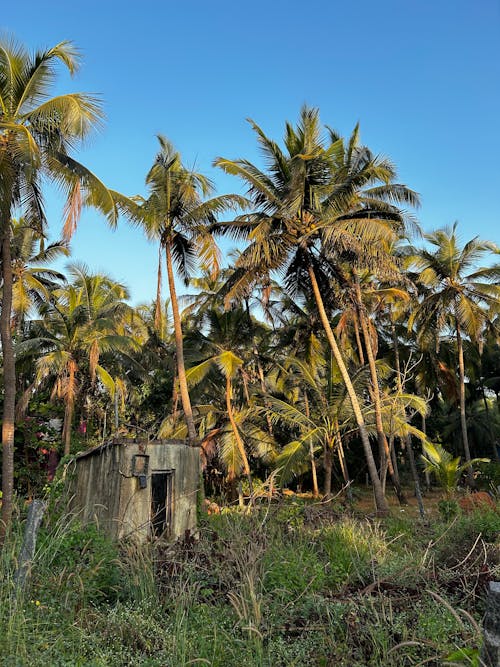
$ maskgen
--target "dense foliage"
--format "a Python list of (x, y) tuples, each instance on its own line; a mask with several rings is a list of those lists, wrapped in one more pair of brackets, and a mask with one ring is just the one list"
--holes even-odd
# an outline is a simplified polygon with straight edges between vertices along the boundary
[[(500, 525), (493, 500), (475, 514), (463, 514), (454, 493), (461, 483), (496, 494), (500, 491), (500, 265), (495, 263), (496, 244), (478, 238), (461, 241), (457, 225), (422, 234), (416, 216), (420, 195), (398, 181), (395, 166), (362, 144), (358, 125), (347, 138), (321, 123), (318, 109), (303, 107), (296, 125), (287, 122), (281, 145), (251, 121), (263, 157), (262, 164), (220, 157), (213, 163), (246, 187), (246, 195), (216, 194), (208, 178), (187, 168), (172, 144), (163, 136), (146, 178), (147, 198), (111, 191), (71, 153), (103, 119), (99, 102), (80, 92), (50, 98), (58, 64), (74, 73), (80, 55), (68, 41), (32, 55), (12, 40), (0, 39), (0, 161), (2, 488), (0, 530), (0, 652), (11, 664), (180, 665), (343, 665), (476, 664), (485, 584), (500, 574), (494, 544)], [(216, 514), (203, 519), (200, 541), (145, 546), (112, 544), (93, 526), (82, 526), (65, 513), (62, 459), (114, 437), (182, 438), (201, 451), (207, 508)], [(51, 262), (70, 253), (70, 240), (83, 206), (96, 207), (111, 225), (132, 223), (158, 246), (158, 276), (151, 303), (131, 307), (127, 287), (81, 263), (70, 263), (63, 274)], [(30, 598), (13, 583), (25, 504), (41, 494), (52, 501), (31, 570)], [(48, 242), (42, 189), (46, 178), (56, 182), (67, 196), (63, 240)], [(409, 493), (415, 494), (422, 523), (405, 507)], [(224, 257), (217, 244), (230, 236), (237, 246)], [(403, 518), (387, 517), (394, 501), (392, 488)], [(162, 299), (164, 261), (170, 299)]]

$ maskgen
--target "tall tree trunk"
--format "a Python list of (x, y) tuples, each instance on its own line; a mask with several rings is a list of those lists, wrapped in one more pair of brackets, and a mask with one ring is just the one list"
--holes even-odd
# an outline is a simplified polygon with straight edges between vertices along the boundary
[(69, 366), (69, 372), (68, 387), (66, 391), (65, 410), (62, 434), (62, 440), (64, 448), (64, 455), (67, 456), (70, 454), (71, 446), (71, 434), (75, 400), (75, 379), (76, 365), (74, 361), (70, 359)]
[(358, 349), (358, 354), (360, 365), (364, 366), (365, 362), (363, 348), (360, 335), (359, 328), (359, 323), (357, 313), (354, 313), (354, 327), (356, 342)]
[(247, 405), (250, 405), (250, 398), (248, 380), (248, 376), (246, 372), (243, 368), (240, 367), (240, 372), (242, 380), (244, 397)]
[(386, 499), (383, 493), (368, 435), (358, 398), (348, 372), (336, 340), (327, 315), (317, 281), (313, 267), (309, 265), (308, 272), (319, 313), (327, 338), (336, 361), (347, 390), (356, 420), (362, 443), (369, 474), (373, 490), (376, 509), (379, 513), (385, 514), (389, 512), (389, 507)]
[[(431, 488), (431, 478), (430, 473), (426, 469), (425, 474), (425, 483), (427, 492), (429, 492)], [(425, 436), (426, 434), (427, 436), (427, 430), (426, 419), (425, 415), (422, 415), (421, 418), (421, 429)]]
[(344, 452), (343, 443), (338, 421), (335, 421), (335, 439), (343, 478), (347, 488), (346, 493), (348, 500), (352, 502), (352, 494), (351, 481), (350, 479)]
[(4, 226), (2, 238), (2, 276), (3, 280), (2, 299), (2, 306), (0, 318), (0, 330), (3, 360), (4, 402), (3, 406), (2, 441), (2, 515), (0, 523), (0, 546), (3, 544), (6, 532), (11, 522), (13, 507), (14, 475), (14, 439), (15, 417), (15, 399), (16, 385), (15, 362), (11, 328), (12, 292), (13, 282), (11, 248), (11, 227), (10, 220), (4, 220)]
[(313, 444), (311, 439), (309, 442), (309, 455), (312, 475), (313, 495), (314, 499), (319, 497), (319, 489), (317, 475), (317, 471), (315, 457), (314, 449)]
[[(396, 476), (392, 462), (391, 453), (383, 427), (380, 395), (378, 377), (372, 343), (368, 327), (367, 317), (364, 311), (364, 306), (362, 302), (361, 290), (358, 277), (356, 276), (355, 281), (357, 313), (361, 326), (370, 373), (376, 425), (379, 451), (385, 453), (384, 462), (390, 475), (399, 503), (406, 504), (406, 499), (402, 491), (400, 483)], [(381, 468), (381, 474), (384, 472)]]
[[(460, 397), (460, 415), (462, 438), (463, 445), (465, 456), (467, 462), (471, 462), (471, 457), (468, 438), (466, 417), (465, 394), (465, 375), (463, 349), (463, 343), (460, 326), (457, 318), (455, 318), (457, 346), (459, 369)], [(467, 470), (467, 479), (469, 486), (475, 487), (474, 472), (472, 466), (469, 466)]]
[(114, 427), (115, 433), (117, 433), (119, 428), (119, 403), (118, 390), (115, 382), (114, 403)]
[(163, 308), (161, 291), (162, 285), (162, 247), (160, 243), (159, 247), (158, 258), (157, 281), (157, 287), (155, 307), (154, 320), (154, 324), (160, 339), (163, 340)]
[(252, 337), (252, 351), (256, 364), (261, 390), (263, 394), (263, 399), (266, 410), (266, 421), (269, 434), (273, 437), (273, 429), (272, 422), (269, 411), (271, 407), (267, 398), (267, 389), (263, 370), (257, 345), (255, 341), (254, 332), (254, 325), (251, 316), (248, 299), (245, 299), (245, 307), (249, 329)]
[(394, 478), (397, 482), (400, 486), (400, 481), (399, 470), (398, 466), (397, 455), (395, 447), (395, 439), (393, 435), (390, 435), (388, 443), (391, 456), (391, 460), (394, 472)]
[(232, 395), (232, 386), (231, 377), (227, 374), (226, 381), (226, 406), (227, 412), (240, 455), (242, 459), (244, 472), (248, 480), (249, 486), (249, 490), (252, 503), (253, 490), (253, 486), (250, 469), (243, 441), (242, 440), (234, 416), (231, 399)]
[[(420, 515), (423, 520), (425, 517), (425, 512), (418, 473), (414, 453), (413, 447), (410, 435), (405, 435), (405, 444), (408, 455), (412, 477), (414, 482), (415, 492)], [(396, 330), (393, 322), (392, 327), (393, 346), (395, 358), (397, 387), (400, 393), (402, 393), (404, 388), (402, 381), (399, 351), (399, 345)], [(407, 418), (405, 412), (405, 421)]]
[[(318, 485), (316, 464), (313, 444), (311, 439), (309, 442), (309, 455), (311, 467), (313, 487), (313, 497), (315, 498), (319, 497), (319, 489)], [(310, 411), (309, 400), (307, 395), (307, 391), (304, 390), (304, 396), (305, 414), (306, 418), (310, 419)]]
[(324, 488), (323, 492), (326, 499), (331, 496), (331, 488), (332, 474), (333, 460), (332, 449), (329, 442), (324, 442), (324, 460), (323, 464), (324, 472)]
[(188, 432), (188, 438), (190, 446), (197, 446), (197, 437), (187, 383), (183, 349), (183, 336), (179, 309), (174, 280), (173, 266), (170, 243), (168, 241), (165, 246), (168, 281), (173, 318), (176, 349), (177, 372), (179, 381), (179, 386), (183, 410)]

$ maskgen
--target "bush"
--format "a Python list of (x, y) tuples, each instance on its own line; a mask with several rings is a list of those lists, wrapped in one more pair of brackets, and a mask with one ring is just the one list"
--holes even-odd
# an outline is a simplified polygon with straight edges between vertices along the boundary
[(439, 513), (443, 521), (448, 522), (459, 513), (460, 509), (457, 501), (453, 499), (443, 499), (438, 502), (437, 506)]
[(276, 542), (267, 550), (264, 559), (264, 568), (265, 572), (264, 587), (267, 592), (273, 592), (288, 597), (294, 597), (303, 594), (306, 590), (313, 591), (320, 590), (325, 584), (325, 570), (319, 558), (317, 550), (311, 540), (288, 536), (282, 543)]

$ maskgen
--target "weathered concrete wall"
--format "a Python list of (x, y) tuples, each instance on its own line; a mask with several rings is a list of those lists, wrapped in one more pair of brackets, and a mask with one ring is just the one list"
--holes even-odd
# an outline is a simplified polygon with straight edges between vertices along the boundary
[(70, 504), (70, 510), (78, 515), (82, 523), (96, 522), (101, 529), (113, 537), (118, 537), (119, 507), (121, 487), (119, 470), (120, 464), (120, 452), (118, 447), (107, 445), (96, 449), (82, 456), (77, 456), (74, 462), (74, 469), (70, 486), (71, 499)]
[[(196, 530), (196, 505), (200, 474), (200, 462), (199, 449), (187, 446), (183, 441), (158, 441), (139, 443), (128, 440), (114, 442), (76, 457), (75, 461), (76, 475), (72, 485), (73, 499), (71, 505), (72, 511), (79, 512), (84, 522), (96, 521), (109, 535), (115, 538), (131, 537), (141, 542), (151, 537), (151, 477), (154, 472), (173, 471), (172, 514), (171, 537), (175, 539), (184, 535), (186, 530)], [(145, 488), (141, 488), (138, 478), (133, 475), (133, 457), (139, 454), (149, 456), (149, 463)]]

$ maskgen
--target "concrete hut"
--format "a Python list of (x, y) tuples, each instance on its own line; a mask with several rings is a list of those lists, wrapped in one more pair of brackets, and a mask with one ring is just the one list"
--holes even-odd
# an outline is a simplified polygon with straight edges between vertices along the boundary
[(95, 522), (111, 537), (116, 539), (131, 538), (141, 542), (160, 537), (173, 540), (196, 528), (197, 495), (200, 477), (200, 457), (198, 448), (189, 446), (179, 440), (162, 440), (145, 442), (122, 439), (115, 439), (103, 445), (78, 454), (73, 461), (74, 468), (70, 465), (70, 510), (79, 515), (83, 523)]

